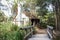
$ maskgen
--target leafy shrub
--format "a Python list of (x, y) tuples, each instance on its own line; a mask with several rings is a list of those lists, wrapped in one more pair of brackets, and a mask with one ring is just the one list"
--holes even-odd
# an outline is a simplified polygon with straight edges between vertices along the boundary
[(40, 25), (44, 28), (46, 28), (48, 24), (49, 25), (55, 27), (55, 18), (54, 13), (46, 13), (46, 15), (40, 17), (40, 23), (41, 21)]
[(19, 30), (18, 26), (13, 24), (10, 22), (1, 22), (0, 25), (0, 40), (23, 40), (24, 35), (23, 32), (24, 31)]
[(0, 22), (6, 21), (7, 18), (5, 17), (4, 12), (3, 13), (0, 9)]

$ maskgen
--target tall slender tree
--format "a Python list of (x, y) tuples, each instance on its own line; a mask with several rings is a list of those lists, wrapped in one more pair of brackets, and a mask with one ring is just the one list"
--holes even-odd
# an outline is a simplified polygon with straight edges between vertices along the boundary
[(55, 7), (56, 19), (56, 30), (60, 31), (60, 0), (54, 0), (54, 3), (53, 4)]

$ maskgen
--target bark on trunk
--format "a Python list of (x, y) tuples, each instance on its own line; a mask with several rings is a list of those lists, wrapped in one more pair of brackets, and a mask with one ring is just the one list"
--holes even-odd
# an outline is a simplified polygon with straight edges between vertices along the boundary
[(55, 8), (56, 14), (56, 30), (59, 31), (60, 31), (60, 4), (59, 0), (56, 0)]

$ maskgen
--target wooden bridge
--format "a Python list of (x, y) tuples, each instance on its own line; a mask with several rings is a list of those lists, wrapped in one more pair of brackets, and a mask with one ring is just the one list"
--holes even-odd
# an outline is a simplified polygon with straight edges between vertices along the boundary
[[(38, 34), (39, 33), (34, 34), (34, 27), (32, 26), (28, 26), (30, 27), (20, 28), (20, 30), (24, 30), (25, 32), (24, 39), (22, 40), (52, 40), (53, 36), (52, 38), (52, 34), (53, 28), (49, 26), (48, 25), (46, 32), (48, 33), (44, 33)], [(41, 31), (41, 30), (40, 29), (40, 31)], [(45, 31), (45, 30), (44, 29), (44, 31)]]
[(36, 34), (34, 35), (30, 38), (27, 40), (51, 40), (49, 39), (47, 34)]

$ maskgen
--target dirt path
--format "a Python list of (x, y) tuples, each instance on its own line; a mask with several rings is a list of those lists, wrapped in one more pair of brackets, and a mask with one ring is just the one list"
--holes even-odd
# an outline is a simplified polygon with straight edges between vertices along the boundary
[(37, 27), (35, 27), (36, 34), (47, 34), (47, 33), (46, 29), (40, 29)]

